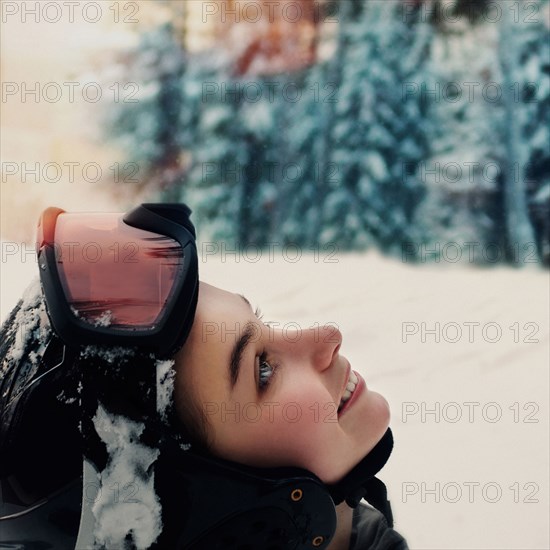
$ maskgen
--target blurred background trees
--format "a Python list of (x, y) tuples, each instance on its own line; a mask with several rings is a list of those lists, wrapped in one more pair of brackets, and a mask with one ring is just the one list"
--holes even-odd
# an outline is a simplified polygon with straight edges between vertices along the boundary
[[(518, 265), (534, 260), (550, 264), (550, 52), (548, 40), (548, 0), (496, 2), (449, 0), (236, 1), (220, 0), (211, 2), (148, 2), (166, 9), (170, 15), (160, 24), (142, 30), (138, 47), (120, 54), (115, 63), (125, 82), (138, 84), (137, 101), (111, 104), (105, 113), (107, 136), (127, 150), (126, 166), (140, 175), (126, 178), (128, 185), (145, 188), (152, 198), (190, 203), (203, 238), (231, 240), (239, 244), (297, 243), (302, 246), (332, 246), (357, 251), (373, 246), (400, 256), (405, 249), (415, 257), (424, 248), (435, 260), (446, 243), (454, 243), (480, 263), (504, 261)], [(494, 246), (492, 257), (479, 252)]]

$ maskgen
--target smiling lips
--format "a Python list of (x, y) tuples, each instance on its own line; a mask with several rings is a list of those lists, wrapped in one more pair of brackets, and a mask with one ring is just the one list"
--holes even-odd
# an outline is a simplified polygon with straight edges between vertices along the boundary
[(338, 409), (338, 415), (339, 415), (349, 408), (356, 399), (355, 399), (361, 392), (365, 384), (360, 375), (352, 370), (349, 365), (349, 374), (346, 386), (343, 392)]

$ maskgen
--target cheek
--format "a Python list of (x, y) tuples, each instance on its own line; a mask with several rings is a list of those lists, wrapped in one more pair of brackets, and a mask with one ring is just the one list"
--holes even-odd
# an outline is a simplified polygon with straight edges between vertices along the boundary
[(341, 478), (371, 450), (384, 433), (389, 423), (389, 410), (386, 400), (376, 392), (368, 392), (357, 406), (338, 421), (335, 404), (327, 393), (311, 384), (307, 390), (297, 392), (293, 390), (278, 393), (279, 399), (258, 404), (250, 402), (241, 406), (238, 402), (233, 402), (225, 408), (216, 409), (209, 419), (214, 431), (213, 451), (221, 457), (253, 466), (262, 467), (294, 466), (310, 470), (325, 482), (332, 483)]
[(311, 469), (312, 459), (319, 459), (321, 453), (326, 453), (326, 448), (335, 442), (338, 428), (336, 412), (337, 408), (327, 391), (320, 385), (302, 383), (292, 385), (285, 391), (279, 392), (271, 410), (271, 415), (263, 415), (258, 435), (261, 441), (266, 442), (272, 456), (284, 457), (290, 463)]
[(287, 401), (265, 403), (261, 406), (242, 408), (239, 420), (235, 418), (230, 422), (215, 422), (215, 432), (214, 449), (221, 457), (254, 466), (267, 467), (294, 466), (310, 470), (323, 479), (334, 477), (343, 467), (343, 461), (349, 460), (351, 448), (345, 447), (348, 443), (337, 422), (335, 405), (325, 409), (326, 402), (291, 399)]

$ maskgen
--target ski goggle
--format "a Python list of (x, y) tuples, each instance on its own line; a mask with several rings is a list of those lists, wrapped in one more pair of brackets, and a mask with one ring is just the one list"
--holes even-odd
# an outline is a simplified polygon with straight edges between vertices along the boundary
[(125, 214), (85, 213), (68, 213), (58, 208), (48, 208), (42, 214), (39, 222), (36, 247), (41, 281), (50, 320), (58, 336), (68, 345), (112, 345), (143, 348), (164, 355), (173, 353), (182, 346), (191, 328), (198, 298), (198, 266), (194, 227), (189, 218), (191, 210), (184, 204), (144, 204)]

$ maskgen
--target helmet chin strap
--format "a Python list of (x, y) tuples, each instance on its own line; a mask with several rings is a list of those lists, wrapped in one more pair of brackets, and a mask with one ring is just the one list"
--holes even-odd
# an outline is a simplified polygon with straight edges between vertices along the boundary
[(345, 500), (348, 505), (353, 508), (357, 507), (361, 499), (365, 498), (369, 503), (380, 511), (385, 517), (389, 527), (393, 527), (393, 518), (390, 503), (387, 498), (387, 491), (384, 483), (375, 476), (386, 463), (393, 449), (393, 436), (389, 427), (383, 437), (371, 451), (338, 483), (328, 486), (328, 490), (335, 504), (339, 504)]

